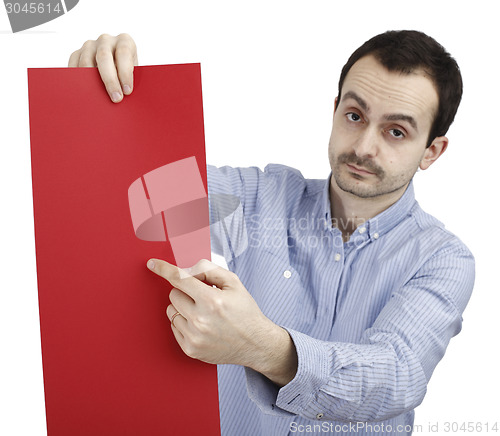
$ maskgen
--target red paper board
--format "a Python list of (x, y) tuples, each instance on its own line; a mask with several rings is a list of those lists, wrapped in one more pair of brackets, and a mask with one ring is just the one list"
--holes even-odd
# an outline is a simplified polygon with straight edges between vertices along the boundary
[[(175, 262), (170, 241), (145, 241), (136, 236), (129, 206), (128, 191), (133, 182), (159, 167), (194, 156), (206, 191), (206, 171), (200, 69), (199, 64), (135, 67), (134, 93), (118, 104), (111, 103), (96, 68), (28, 69), (33, 189), (38, 284), (45, 396), (48, 436), (220, 435), (216, 367), (186, 357), (175, 341), (165, 311), (171, 286), (145, 268), (147, 259), (155, 257)], [(208, 233), (204, 232), (195, 247), (198, 259), (210, 257)], [(164, 186), (165, 191), (183, 189), (182, 177), (175, 186)]]

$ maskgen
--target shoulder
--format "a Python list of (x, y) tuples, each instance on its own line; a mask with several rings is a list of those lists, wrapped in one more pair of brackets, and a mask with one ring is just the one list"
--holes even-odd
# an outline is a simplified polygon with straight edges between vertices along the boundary
[(438, 252), (446, 252), (451, 251), (464, 254), (473, 258), (473, 256), (471, 252), (464, 242), (455, 234), (446, 228), (442, 222), (432, 215), (424, 211), (417, 202), (416, 202), (411, 211), (410, 217), (412, 220), (416, 229), (420, 234), (421, 238), (425, 239), (429, 239), (429, 242), (432, 242)]
[(464, 242), (455, 234), (447, 229), (441, 221), (424, 211), (416, 204), (412, 211), (411, 217), (418, 229), (418, 243), (419, 249), (422, 254), (422, 264), (415, 276), (426, 281), (435, 278), (440, 284), (440, 290), (453, 302), (462, 313), (472, 293), (475, 277), (475, 260), (473, 254)]
[(271, 186), (275, 189), (283, 190), (295, 196), (304, 197), (302, 196), (313, 197), (320, 195), (324, 187), (325, 179), (306, 179), (299, 170), (282, 164), (269, 164), (264, 168), (264, 173), (268, 179)]
[(404, 277), (408, 280), (415, 275), (428, 275), (429, 268), (434, 271), (438, 270), (442, 272), (456, 270), (467, 271), (469, 276), (474, 277), (475, 262), (473, 254), (462, 240), (455, 234), (446, 228), (442, 222), (422, 209), (416, 200), (405, 216), (389, 233), (387, 238), (382, 238), (383, 244), (377, 244), (378, 257), (382, 259), (391, 259), (397, 265), (396, 269), (402, 272)]
[(267, 165), (264, 169), (264, 174), (271, 179), (280, 180), (286, 179), (294, 182), (298, 184), (304, 184), (306, 180), (302, 174), (299, 170), (285, 165), (272, 163)]

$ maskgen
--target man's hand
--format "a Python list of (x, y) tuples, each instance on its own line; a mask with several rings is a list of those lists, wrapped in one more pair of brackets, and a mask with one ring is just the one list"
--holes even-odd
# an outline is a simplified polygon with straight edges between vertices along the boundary
[(263, 374), (278, 385), (283, 386), (294, 378), (297, 368), (297, 357), (295, 348), (288, 332), (271, 321), (262, 313), (256, 303), (235, 274), (220, 267), (207, 260), (202, 260), (187, 272), (162, 260), (152, 259), (148, 263), (148, 267), (157, 274), (164, 278), (174, 287), (170, 293), (171, 304), (167, 309), (167, 315), (170, 320), (175, 316), (172, 325), (173, 333), (182, 350), (189, 356), (212, 364), (237, 364), (249, 367)]
[(123, 99), (123, 95), (129, 95), (133, 89), (133, 72), (134, 66), (138, 64), (137, 51), (136, 46), (132, 38), (126, 34), (121, 34), (115, 37), (109, 35), (103, 34), (96, 40), (90, 40), (84, 43), (82, 48), (72, 53), (69, 60), (68, 67), (98, 67), (98, 69), (107, 91), (112, 101), (118, 103)]

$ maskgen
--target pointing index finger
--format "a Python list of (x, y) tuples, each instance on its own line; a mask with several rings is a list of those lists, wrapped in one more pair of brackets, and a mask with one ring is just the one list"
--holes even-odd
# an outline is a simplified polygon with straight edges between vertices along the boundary
[(212, 291), (212, 288), (186, 272), (182, 269), (165, 261), (158, 259), (150, 259), (147, 264), (149, 269), (165, 279), (175, 287), (187, 294), (195, 301), (200, 298), (200, 295), (207, 292), (207, 289)]

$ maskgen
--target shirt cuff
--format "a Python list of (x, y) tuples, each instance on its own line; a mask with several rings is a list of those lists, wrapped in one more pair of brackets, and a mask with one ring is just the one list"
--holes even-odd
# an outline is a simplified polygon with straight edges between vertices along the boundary
[(293, 414), (279, 408), (276, 404), (279, 388), (276, 384), (260, 373), (251, 369), (252, 368), (245, 367), (245, 372), (247, 384), (247, 390), (249, 398), (252, 400), (263, 413), (271, 415), (286, 417), (293, 416)]
[(318, 416), (307, 416), (306, 410), (308, 406), (315, 401), (320, 388), (328, 382), (330, 374), (329, 353), (325, 346), (324, 342), (313, 338), (302, 333), (290, 329), (286, 329), (290, 335), (296, 348), (298, 359), (298, 365), (297, 372), (293, 380), (279, 390), (275, 404), (281, 409), (285, 410), (295, 415), (300, 415), (310, 419), (316, 419)]

